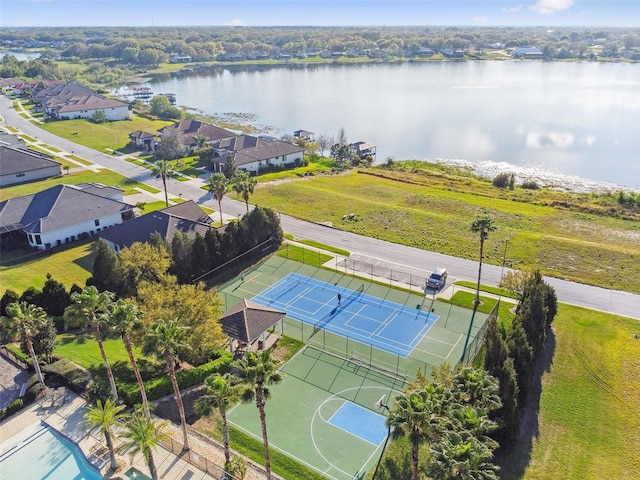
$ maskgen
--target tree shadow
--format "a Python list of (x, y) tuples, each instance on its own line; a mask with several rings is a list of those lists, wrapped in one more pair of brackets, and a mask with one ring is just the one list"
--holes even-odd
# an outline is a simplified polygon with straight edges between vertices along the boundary
[(553, 327), (548, 330), (545, 345), (535, 366), (530, 387), (524, 408), (520, 411), (520, 430), (516, 442), (511, 446), (496, 450), (495, 463), (501, 467), (500, 476), (501, 480), (516, 480), (522, 478), (527, 467), (531, 461), (534, 439), (539, 437), (539, 426), (540, 398), (542, 390), (542, 378), (544, 374), (550, 372), (556, 348), (556, 341), (555, 332)]

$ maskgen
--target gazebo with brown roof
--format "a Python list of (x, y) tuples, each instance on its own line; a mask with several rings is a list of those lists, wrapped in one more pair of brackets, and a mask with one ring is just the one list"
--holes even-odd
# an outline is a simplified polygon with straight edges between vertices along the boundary
[[(222, 329), (230, 338), (230, 350), (235, 354), (242, 354), (245, 349), (254, 350), (260, 350), (269, 348), (274, 345), (282, 333), (282, 321), (286, 313), (263, 306), (249, 300), (244, 299), (226, 312), (220, 319)], [(278, 324), (277, 332), (272, 333), (267, 331)]]

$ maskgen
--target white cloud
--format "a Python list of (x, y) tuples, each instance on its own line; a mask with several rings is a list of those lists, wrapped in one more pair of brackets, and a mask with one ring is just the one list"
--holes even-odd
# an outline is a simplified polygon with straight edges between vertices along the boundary
[(529, 132), (527, 136), (526, 143), (527, 147), (538, 149), (550, 147), (553, 148), (567, 148), (574, 144), (575, 139), (573, 133), (547, 132)]
[(521, 11), (522, 7), (520, 4), (515, 6), (502, 8), (502, 12), (509, 13), (513, 13)]
[(574, 0), (539, 0), (537, 3), (529, 7), (529, 9), (542, 14), (553, 14), (557, 12), (567, 10), (575, 4)]
[(238, 19), (234, 19), (230, 21), (224, 23), (225, 26), (247, 26), (247, 24), (244, 20)]
[(596, 141), (596, 137), (591, 135), (590, 135), (583, 139), (582, 143), (586, 144), (589, 148), (590, 147), (594, 145)]
[(473, 18), (473, 24), (480, 25), (486, 25), (489, 21), (489, 17), (487, 16), (477, 16)]

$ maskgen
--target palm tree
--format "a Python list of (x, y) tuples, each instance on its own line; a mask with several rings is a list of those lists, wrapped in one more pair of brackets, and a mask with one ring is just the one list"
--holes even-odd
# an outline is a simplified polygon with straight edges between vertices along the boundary
[(110, 456), (110, 467), (113, 472), (118, 468), (113, 441), (114, 435), (113, 428), (120, 425), (120, 421), (128, 416), (121, 412), (125, 409), (125, 405), (116, 405), (115, 399), (109, 398), (104, 403), (98, 398), (96, 405), (89, 408), (85, 414), (83, 423), (91, 430), (95, 428), (99, 428), (106, 441)]
[(33, 363), (34, 368), (39, 382), (44, 386), (44, 381), (37, 356), (34, 349), (32, 340), (46, 324), (47, 318), (46, 312), (40, 307), (23, 301), (24, 302), (14, 302), (7, 305), (6, 312), (10, 319), (3, 319), (3, 327), (12, 333), (21, 335), (25, 342)]
[(266, 402), (271, 396), (271, 392), (267, 386), (277, 384), (281, 382), (283, 377), (278, 368), (279, 362), (273, 358), (271, 350), (264, 350), (257, 352), (248, 352), (243, 359), (239, 360), (235, 365), (238, 371), (238, 375), (247, 387), (242, 394), (242, 401), (249, 402), (255, 399), (255, 403), (258, 409), (261, 423), (265, 456), (265, 462), (266, 476), (267, 480), (271, 480), (271, 466), (267, 433), (265, 406)]
[(223, 376), (217, 373), (206, 378), (204, 382), (206, 389), (206, 393), (197, 399), (195, 403), (195, 408), (197, 412), (208, 418), (213, 412), (213, 408), (217, 408), (221, 417), (225, 459), (225, 466), (231, 462), (229, 431), (226, 414), (229, 408), (234, 404), (239, 401), (243, 386), (232, 383), (231, 378), (227, 375)]
[(166, 425), (170, 422), (166, 421), (161, 422), (149, 419), (137, 412), (126, 425), (122, 436), (129, 440), (122, 444), (122, 450), (126, 450), (131, 449), (130, 455), (133, 457), (138, 453), (142, 453), (148, 465), (152, 480), (156, 480), (159, 478), (153, 455), (153, 450), (160, 442), (168, 440), (169, 436), (165, 431)]
[(153, 168), (153, 172), (156, 178), (162, 178), (164, 188), (166, 208), (169, 206), (168, 201), (167, 178), (172, 174), (171, 162), (166, 160), (158, 160), (155, 164)]
[(196, 148), (196, 149), (200, 149), (206, 146), (206, 145), (208, 141), (209, 143), (210, 139), (207, 135), (202, 134), (192, 135), (192, 141), (195, 142)]
[(184, 444), (184, 450), (189, 450), (189, 445), (185, 410), (176, 376), (176, 365), (179, 360), (179, 352), (189, 347), (184, 341), (188, 331), (188, 328), (178, 325), (174, 320), (170, 321), (159, 319), (151, 326), (151, 329), (145, 338), (145, 343), (143, 349), (145, 355), (154, 355), (158, 358), (166, 362), (168, 372), (174, 391), (174, 396), (178, 409), (183, 432)]
[(432, 387), (401, 394), (395, 397), (395, 401), (389, 412), (386, 425), (391, 428), (391, 439), (398, 439), (408, 435), (411, 448), (412, 480), (419, 480), (419, 449), (423, 443), (429, 441), (437, 430), (437, 426), (440, 421), (439, 413), (441, 405), (439, 397), (440, 390)]
[(65, 309), (64, 317), (68, 320), (80, 320), (84, 326), (91, 326), (95, 339), (99, 347), (103, 362), (105, 366), (111, 389), (114, 400), (118, 400), (118, 394), (113, 373), (105, 352), (101, 332), (101, 328), (106, 322), (106, 318), (109, 308), (113, 301), (114, 294), (107, 291), (103, 292), (99, 292), (95, 286), (88, 286), (81, 292), (74, 292), (71, 296), (72, 304)]
[(484, 242), (490, 232), (496, 230), (492, 216), (485, 212), (481, 215), (477, 215), (471, 226), (470, 230), (475, 233), (479, 233), (480, 243), (480, 247), (479, 264), (476, 294), (474, 301), (474, 306), (469, 326), (468, 332), (466, 337), (462, 355), (461, 362), (464, 362), (467, 348), (473, 325), (474, 320), (480, 301), (481, 270), (482, 268)]
[(221, 206), (221, 202), (224, 196), (228, 190), (229, 182), (227, 178), (221, 173), (213, 173), (207, 180), (207, 186), (209, 191), (214, 197), (217, 201), (219, 205), (220, 216), (221, 220), (221, 224), (224, 224), (223, 220)]
[(448, 432), (441, 441), (430, 447), (431, 454), (428, 467), (429, 477), (434, 480), (498, 480), (497, 472), (499, 468), (492, 463), (493, 455), (492, 451), (474, 437), (464, 433)]
[(241, 194), (244, 201), (246, 205), (247, 213), (249, 212), (248, 202), (250, 195), (254, 192), (256, 184), (258, 183), (256, 178), (251, 177), (249, 173), (243, 170), (239, 170), (234, 176), (231, 180), (232, 185), (233, 189), (236, 193)]
[(124, 300), (119, 300), (111, 306), (107, 321), (110, 327), (121, 337), (127, 352), (139, 386), (145, 415), (147, 419), (150, 419), (150, 412), (144, 383), (133, 352), (130, 333), (141, 326), (140, 318), (141, 314), (135, 304), (125, 302)]

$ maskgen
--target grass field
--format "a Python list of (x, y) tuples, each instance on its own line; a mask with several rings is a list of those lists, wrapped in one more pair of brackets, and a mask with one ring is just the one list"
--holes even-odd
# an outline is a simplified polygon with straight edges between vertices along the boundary
[[(427, 181), (421, 175), (412, 183), (403, 177), (397, 179), (383, 178), (354, 171), (342, 175), (308, 177), (303, 180), (278, 183), (257, 189), (251, 202), (297, 217), (319, 222), (331, 222), (335, 226), (355, 233), (465, 258), (474, 259), (477, 252), (477, 237), (468, 230), (476, 215), (486, 210), (493, 215), (499, 230), (491, 234), (485, 244), (486, 262), (502, 264), (505, 238), (509, 238), (507, 264), (517, 267), (537, 265), (546, 274), (590, 284), (636, 292), (640, 292), (640, 263), (634, 260), (640, 255), (640, 222), (614, 218), (532, 203), (528, 196), (540, 195), (542, 204), (550, 194), (516, 190), (513, 196), (471, 176), (467, 178), (429, 177)], [(355, 213), (355, 220), (343, 219), (349, 213)]]
[(86, 182), (95, 182), (119, 188), (123, 190), (125, 195), (133, 194), (139, 192), (134, 188), (141, 188), (156, 194), (159, 190), (123, 176), (110, 170), (105, 169), (98, 172), (94, 172), (89, 170), (83, 171), (78, 171), (39, 181), (0, 188), (0, 201), (20, 196), (33, 194), (59, 184), (70, 184), (74, 185)]
[(128, 134), (139, 129), (152, 133), (168, 125), (173, 123), (169, 121), (151, 120), (135, 115), (133, 120), (125, 120), (101, 124), (97, 124), (82, 119), (53, 122), (42, 124), (41, 128), (64, 138), (71, 139), (75, 142), (103, 152), (111, 150), (121, 150), (126, 148), (129, 142)]
[(91, 276), (93, 261), (93, 242), (88, 242), (52, 254), (38, 255), (31, 260), (27, 260), (15, 266), (0, 266), (0, 284), (3, 290), (8, 288), (20, 293), (30, 287), (42, 288), (46, 280), (46, 274), (51, 273), (53, 278), (63, 283), (68, 290), (75, 283), (82, 287), (84, 286), (87, 278)]
[(570, 480), (623, 479), (640, 478), (640, 339), (633, 336), (640, 333), (640, 323), (634, 320), (561, 304), (555, 322), (555, 334), (549, 338), (552, 355), (538, 384), (541, 388), (539, 413), (532, 426), (533, 431), (522, 440), (511, 454), (501, 459), (503, 480), (545, 480), (559, 479)]

